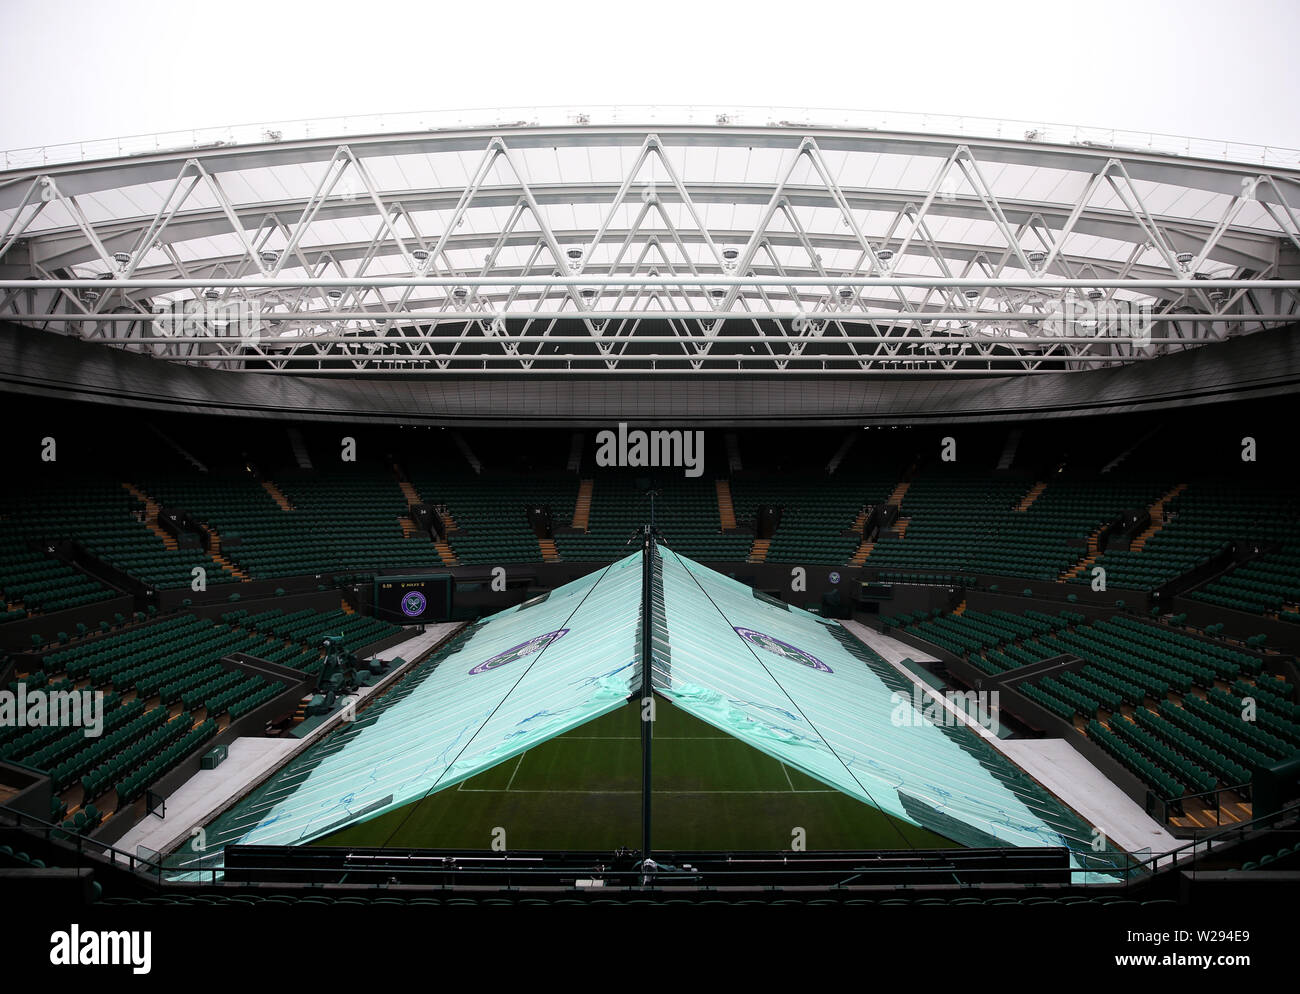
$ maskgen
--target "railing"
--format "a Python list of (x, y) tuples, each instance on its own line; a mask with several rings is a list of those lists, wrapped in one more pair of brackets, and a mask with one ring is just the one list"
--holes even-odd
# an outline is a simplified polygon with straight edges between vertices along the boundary
[(33, 831), (53, 844), (57, 843), (67, 847), (77, 858), (76, 866), (81, 866), (83, 858), (94, 857), (97, 863), (107, 862), (153, 878), (157, 882), (161, 883), (163, 867), (159, 854), (150, 850), (145, 850), (150, 856), (132, 854), (36, 817), (4, 806), (0, 806), (0, 826), (8, 826)]
[(1151, 850), (1141, 850), (1133, 854), (1135, 862), (1129, 872), (1130, 880), (1137, 874), (1153, 874), (1163, 869), (1170, 869), (1185, 860), (1190, 861), (1190, 871), (1195, 875), (1198, 855), (1207, 855), (1217, 846), (1221, 847), (1231, 841), (1241, 841), (1249, 834), (1275, 826), (1288, 820), (1297, 821), (1297, 825), (1285, 830), (1289, 834), (1293, 834), (1300, 838), (1300, 807), (1293, 805), (1254, 819), (1227, 827), (1221, 831), (1201, 836), (1181, 846), (1167, 852), (1143, 857), (1143, 853)]
[(1250, 796), (1250, 782), (1239, 785), (1215, 788), (1211, 790), (1192, 794), (1185, 794), (1175, 798), (1163, 798), (1153, 792), (1149, 796), (1153, 799), (1149, 807), (1159, 812), (1161, 823), (1168, 825), (1172, 816), (1176, 816), (1181, 812), (1185, 812), (1184, 803), (1191, 800), (1201, 800), (1206, 811), (1214, 811), (1215, 827), (1222, 827), (1224, 823), (1219, 819), (1225, 795), (1230, 793), (1243, 798)]
[[(75, 853), (77, 866), (93, 858), (92, 866), (108, 862), (148, 878), (158, 885), (168, 883), (217, 884), (225, 877), (224, 850), (202, 853), (179, 851), (167, 856), (142, 846), (136, 855), (74, 833), (52, 823), (4, 806), (0, 806), (0, 826), (20, 827)], [(1080, 867), (1065, 873), (1091, 872), (1124, 882), (1137, 869), (1132, 856), (1116, 851), (1069, 850)], [(1041, 874), (1043, 883), (1028, 886), (1070, 885), (1060, 880), (1062, 868), (1045, 868), (1038, 872), (1021, 868), (1001, 870), (986, 866), (970, 871), (989, 877), (1007, 876), (1007, 883), (1025, 885), (1028, 878)], [(457, 870), (432, 861), (423, 865), (403, 866), (402, 874), (426, 878), (429, 886), (454, 886)], [(843, 879), (832, 872), (825, 881), (828, 886), (870, 883), (868, 868), (857, 866), (845, 870), (853, 879)], [(608, 869), (602, 873), (616, 886), (640, 886), (640, 870), (619, 871)], [(893, 867), (891, 872), (918, 878), (918, 883), (936, 874), (936, 865), (920, 865), (912, 867)], [(793, 865), (789, 868), (771, 872), (771, 886), (779, 886), (783, 875), (793, 883), (808, 873)], [(553, 885), (572, 885), (574, 867), (555, 866)], [(711, 870), (709, 889), (727, 885), (727, 871)], [(520, 863), (513, 868), (503, 863), (500, 872), (502, 886), (509, 886), (510, 875), (524, 869)], [(286, 885), (301, 877), (302, 868), (286, 866)], [(737, 876), (747, 876), (751, 870), (741, 863), (734, 868)], [(535, 863), (527, 867), (528, 873), (538, 873)], [(660, 878), (664, 884), (673, 882), (672, 875)]]
[[(1146, 849), (1133, 853), (1070, 851), (1086, 872), (1112, 878), (1125, 890), (1163, 870), (1174, 869), (1183, 863), (1195, 875), (1198, 859), (1231, 842), (1241, 842), (1254, 833), (1300, 818), (1300, 807), (1292, 806), (1196, 839), (1171, 851), (1155, 854)], [(166, 858), (141, 846), (142, 854), (131, 854), (83, 836), (72, 834), (46, 821), (0, 805), (0, 824), (27, 829), (66, 846), (80, 858), (93, 858), (97, 865), (106, 861), (153, 880), (158, 885), (182, 876), (192, 882), (217, 883), (225, 876), (221, 853), (190, 857), (185, 867), (165, 866)], [(402, 872), (427, 877), (428, 886), (453, 887), (456, 870), (428, 864), (424, 870), (406, 869)], [(643, 886), (641, 870), (615, 871), (603, 871), (614, 886)], [(1009, 884), (1032, 887), (1049, 886), (1025, 882), (1025, 869), (1000, 871), (982, 866), (977, 873), (995, 877), (1005, 871)], [(917, 876), (919, 883), (936, 872), (936, 865), (923, 865), (909, 868), (893, 867), (893, 873)], [(555, 867), (554, 884), (572, 889), (573, 867)], [(794, 881), (802, 871), (792, 865), (788, 870), (774, 872), (765, 888), (779, 887), (783, 875)], [(828, 886), (843, 887), (869, 883), (868, 876), (855, 869), (850, 880), (828, 881)], [(703, 888), (727, 887), (725, 876), (715, 869), (709, 874), (714, 879)], [(502, 886), (509, 886), (507, 877), (515, 870), (501, 866)], [(1300, 839), (1300, 823), (1282, 831)], [(661, 885), (675, 882), (670, 874), (658, 878)], [(1060, 870), (1044, 870), (1045, 878), (1059, 874)], [(1122, 865), (1117, 865), (1116, 856), (1123, 856)], [(286, 886), (300, 886), (286, 880)], [(1062, 887), (1078, 886), (1074, 884), (1058, 884)], [(738, 868), (738, 874), (750, 871)], [(687, 883), (680, 876), (676, 882)], [(984, 886), (998, 886), (992, 881)], [(535, 865), (528, 870), (537, 873)]]
[(945, 135), (1097, 148), (1102, 151), (1154, 153), (1294, 169), (1300, 167), (1300, 150), (1277, 146), (1204, 139), (1153, 132), (940, 114), (835, 108), (703, 105), (549, 105), (428, 111), (242, 124), (22, 148), (0, 153), (2, 169), (24, 169), (55, 164), (283, 142), (470, 129), (499, 130), (518, 127), (657, 126), (692, 125), (856, 130)]

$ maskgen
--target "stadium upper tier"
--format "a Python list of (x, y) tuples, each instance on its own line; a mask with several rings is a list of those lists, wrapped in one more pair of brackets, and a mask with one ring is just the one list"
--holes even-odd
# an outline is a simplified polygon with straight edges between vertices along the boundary
[[(130, 412), (98, 415), (39, 404), (25, 411), (13, 445), (28, 455), (0, 485), (0, 625), (10, 648), (55, 642), (144, 605), (225, 602), (291, 590), (358, 584), (378, 574), (451, 571), (466, 584), (482, 583), (495, 566), (560, 583), (627, 555), (629, 538), (652, 517), (662, 539), (684, 555), (770, 586), (793, 566), (841, 576), (850, 597), (859, 581), (926, 582), (1051, 591), (1051, 596), (1096, 601), (1102, 588), (1140, 610), (1152, 597), (1187, 596), (1187, 606), (1292, 622), (1300, 618), (1300, 499), (1279, 460), (1293, 449), (1285, 403), (1188, 413), (1161, 426), (1138, 419), (1111, 418), (1016, 428), (961, 426), (889, 430), (705, 433), (698, 477), (680, 468), (601, 465), (595, 432), (534, 431), (523, 444), (517, 432), (259, 426), (232, 434), (227, 417), (158, 424)], [(57, 461), (38, 457), (45, 437), (59, 440)], [(1247, 435), (1262, 453), (1259, 464), (1242, 460)], [(945, 438), (953, 443), (955, 462), (944, 460)], [(342, 441), (359, 456), (345, 462)]]
[[(445, 471), (420, 477), (418, 494), (389, 467), (363, 466), (314, 478), (182, 475), (154, 478), (142, 484), (148, 502), (132, 502), (123, 482), (107, 477), (80, 478), (76, 489), (0, 494), (7, 535), (0, 551), (1, 623), (105, 603), (104, 618), (118, 610), (111, 581), (137, 592), (193, 589), (197, 569), (215, 598), (234, 599), (243, 583), (301, 576), (344, 583), (386, 572), (544, 563), (603, 564), (623, 555), (630, 537), (652, 514), (645, 486), (617, 473), (521, 478), (474, 477)], [(806, 478), (674, 481), (654, 497), (658, 531), (685, 551), (715, 562), (857, 567), (886, 582), (959, 577), (966, 582), (1015, 577), (1095, 589), (1098, 568), (1106, 571), (1106, 588), (1148, 593), (1185, 576), (1207, 585), (1190, 596), (1224, 607), (1296, 621), (1300, 595), (1296, 564), (1300, 518), (1294, 492), (1281, 483), (1259, 490), (1238, 488), (1219, 478), (1087, 477), (1040, 483), (1028, 475), (955, 473), (932, 467), (907, 480), (902, 473)], [(727, 528), (719, 498), (729, 489), (743, 492)], [(586, 523), (576, 520), (573, 507), (584, 492), (589, 502)], [(183, 522), (174, 534), (159, 524), (163, 509)], [(419, 506), (432, 508), (433, 523), (417, 524)], [(886, 524), (872, 516), (872, 509), (898, 515)]]
[(348, 374), (810, 373), (926, 375), (1074, 370), (1144, 359), (1277, 325), (1294, 314), (1300, 262), (1300, 155), (1287, 150), (967, 119), (840, 112), (648, 108), (569, 113), (554, 108), (518, 114), (398, 116), (367, 127), (356, 119), (6, 153), (0, 178), (0, 290), (9, 290), (0, 309), (12, 321), (187, 364), (238, 370)]

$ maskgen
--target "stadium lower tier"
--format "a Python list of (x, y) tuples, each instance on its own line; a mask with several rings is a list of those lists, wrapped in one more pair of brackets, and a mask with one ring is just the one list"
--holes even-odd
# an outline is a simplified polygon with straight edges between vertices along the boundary
[[(661, 844), (672, 849), (774, 849), (788, 843), (792, 825), (812, 850), (1065, 845), (1078, 875), (1101, 879), (1129, 864), (1123, 852), (1094, 853), (1088, 823), (981, 737), (964, 727), (899, 727), (893, 699), (911, 694), (906, 677), (836, 623), (771, 599), (664, 546), (659, 547), (647, 604), (656, 636), (650, 657), (657, 714), (654, 794)], [(487, 848), (506, 814), (513, 849), (614, 849), (636, 843), (641, 799), (638, 644), (643, 588), (639, 554), (594, 571), (583, 579), (469, 625), (402, 676), (363, 718), (326, 735), (205, 826), (218, 854), (228, 844)], [(1210, 808), (1250, 819), (1257, 773), (1300, 754), (1300, 709), (1293, 684), (1271, 672), (1264, 653), (1120, 611), (1082, 613), (1039, 605), (1016, 610), (927, 610), (878, 617), (879, 627), (940, 648), (992, 678), (1030, 674), (1011, 685), (1024, 699), (1064, 721), (1151, 792), (1150, 817), (1173, 828), (1197, 828)], [(116, 819), (141, 817), (145, 792), (212, 745), (232, 724), (280, 697), (288, 684), (233, 662), (249, 657), (311, 676), (322, 672), (321, 638), (329, 634), (358, 647), (398, 633), (397, 627), (349, 610), (282, 609), (262, 603), (204, 618), (188, 613), (134, 617), (41, 654), (38, 665), (18, 670), (9, 692), (89, 691), (103, 694), (103, 733), (91, 739), (68, 728), (0, 729), (0, 759), (49, 776), (54, 793), (49, 814), (65, 837), (97, 834)], [(220, 872), (220, 864), (178, 852), (167, 865), (177, 879)]]
[(399, 631), (395, 625), (346, 611), (234, 610), (213, 621), (186, 613), (131, 622), (43, 655), (35, 669), (20, 656), (8, 689), (17, 708), (38, 700), (45, 709), (76, 696), (76, 721), (7, 722), (0, 726), (0, 759), (49, 776), (53, 793), (49, 815), (70, 833), (90, 832), (141, 797), (148, 788), (238, 720), (277, 698), (290, 686), (288, 677), (275, 678), (231, 659), (237, 654), (287, 667), (306, 677), (319, 674), (324, 662), (320, 646), (323, 636), (342, 637), (343, 646), (362, 647)]
[[(885, 632), (896, 629), (948, 651), (989, 676), (1014, 678), (1005, 685), (1067, 722), (1114, 757), (1178, 816), (1183, 801), (1194, 797), (1204, 808), (1230, 803), (1246, 806), (1255, 772), (1300, 755), (1300, 710), (1295, 687), (1284, 678), (1264, 672), (1264, 657), (1207, 637), (1125, 615), (1090, 620), (1077, 612), (1027, 610), (1019, 614), (1002, 610), (950, 613), (938, 610), (879, 618)], [(1014, 681), (1017, 670), (1031, 668), (1028, 678)]]

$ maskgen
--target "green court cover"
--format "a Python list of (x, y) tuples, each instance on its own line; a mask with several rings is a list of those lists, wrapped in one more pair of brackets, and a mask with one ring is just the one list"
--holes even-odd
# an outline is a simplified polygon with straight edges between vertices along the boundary
[(965, 724), (931, 721), (914, 707), (911, 682), (836, 623), (758, 594), (751, 588), (658, 545), (651, 566), (650, 597), (643, 605), (643, 553), (638, 552), (569, 584), (472, 625), (404, 678), (396, 689), (295, 758), (207, 828), (206, 853), (179, 852), (168, 863), (179, 870), (220, 866), (220, 852), (229, 844), (301, 845), (447, 788), (623, 705), (640, 691), (643, 611), (649, 611), (651, 686), (688, 713), (868, 805), (968, 846), (1066, 846), (1080, 869), (1108, 870), (1123, 858), (1112, 850), (1092, 852), (1092, 829)]
[[(483, 620), (404, 679), (399, 688), (362, 712), (358, 718), (304, 751), (207, 829), (206, 854), (212, 858), (229, 844), (297, 845), (307, 843), (362, 819), (368, 819), (457, 783), (624, 704), (641, 684), (639, 641), (642, 556), (640, 552), (553, 591), (545, 599), (516, 606)], [(182, 853), (177, 865), (212, 865), (199, 854)]]
[(654, 592), (653, 687), (683, 709), (780, 760), (887, 813), (969, 846), (1066, 846), (1077, 854), (1076, 864), (1095, 867), (1091, 828), (966, 726), (954, 720), (933, 721), (933, 709), (915, 710), (912, 683), (835, 622), (757, 594), (752, 588), (661, 547)]

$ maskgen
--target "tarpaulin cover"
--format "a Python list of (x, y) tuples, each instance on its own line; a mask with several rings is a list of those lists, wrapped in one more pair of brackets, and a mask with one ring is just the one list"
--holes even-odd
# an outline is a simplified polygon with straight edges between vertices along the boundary
[(640, 552), (553, 591), (538, 603), (527, 602), (487, 618), (408, 677), (398, 689), (298, 756), (207, 829), (207, 852), (232, 844), (301, 844), (447, 788), (622, 705), (641, 683), (638, 645), (643, 556)]
[(1080, 852), (1091, 841), (1091, 831), (1054, 798), (981, 739), (974, 730), (954, 722), (933, 723), (913, 707), (912, 684), (834, 622), (757, 594), (752, 588), (661, 547), (655, 597), (652, 678), (654, 688), (693, 715), (736, 736), (773, 757), (890, 814), (968, 845), (1067, 846)]

